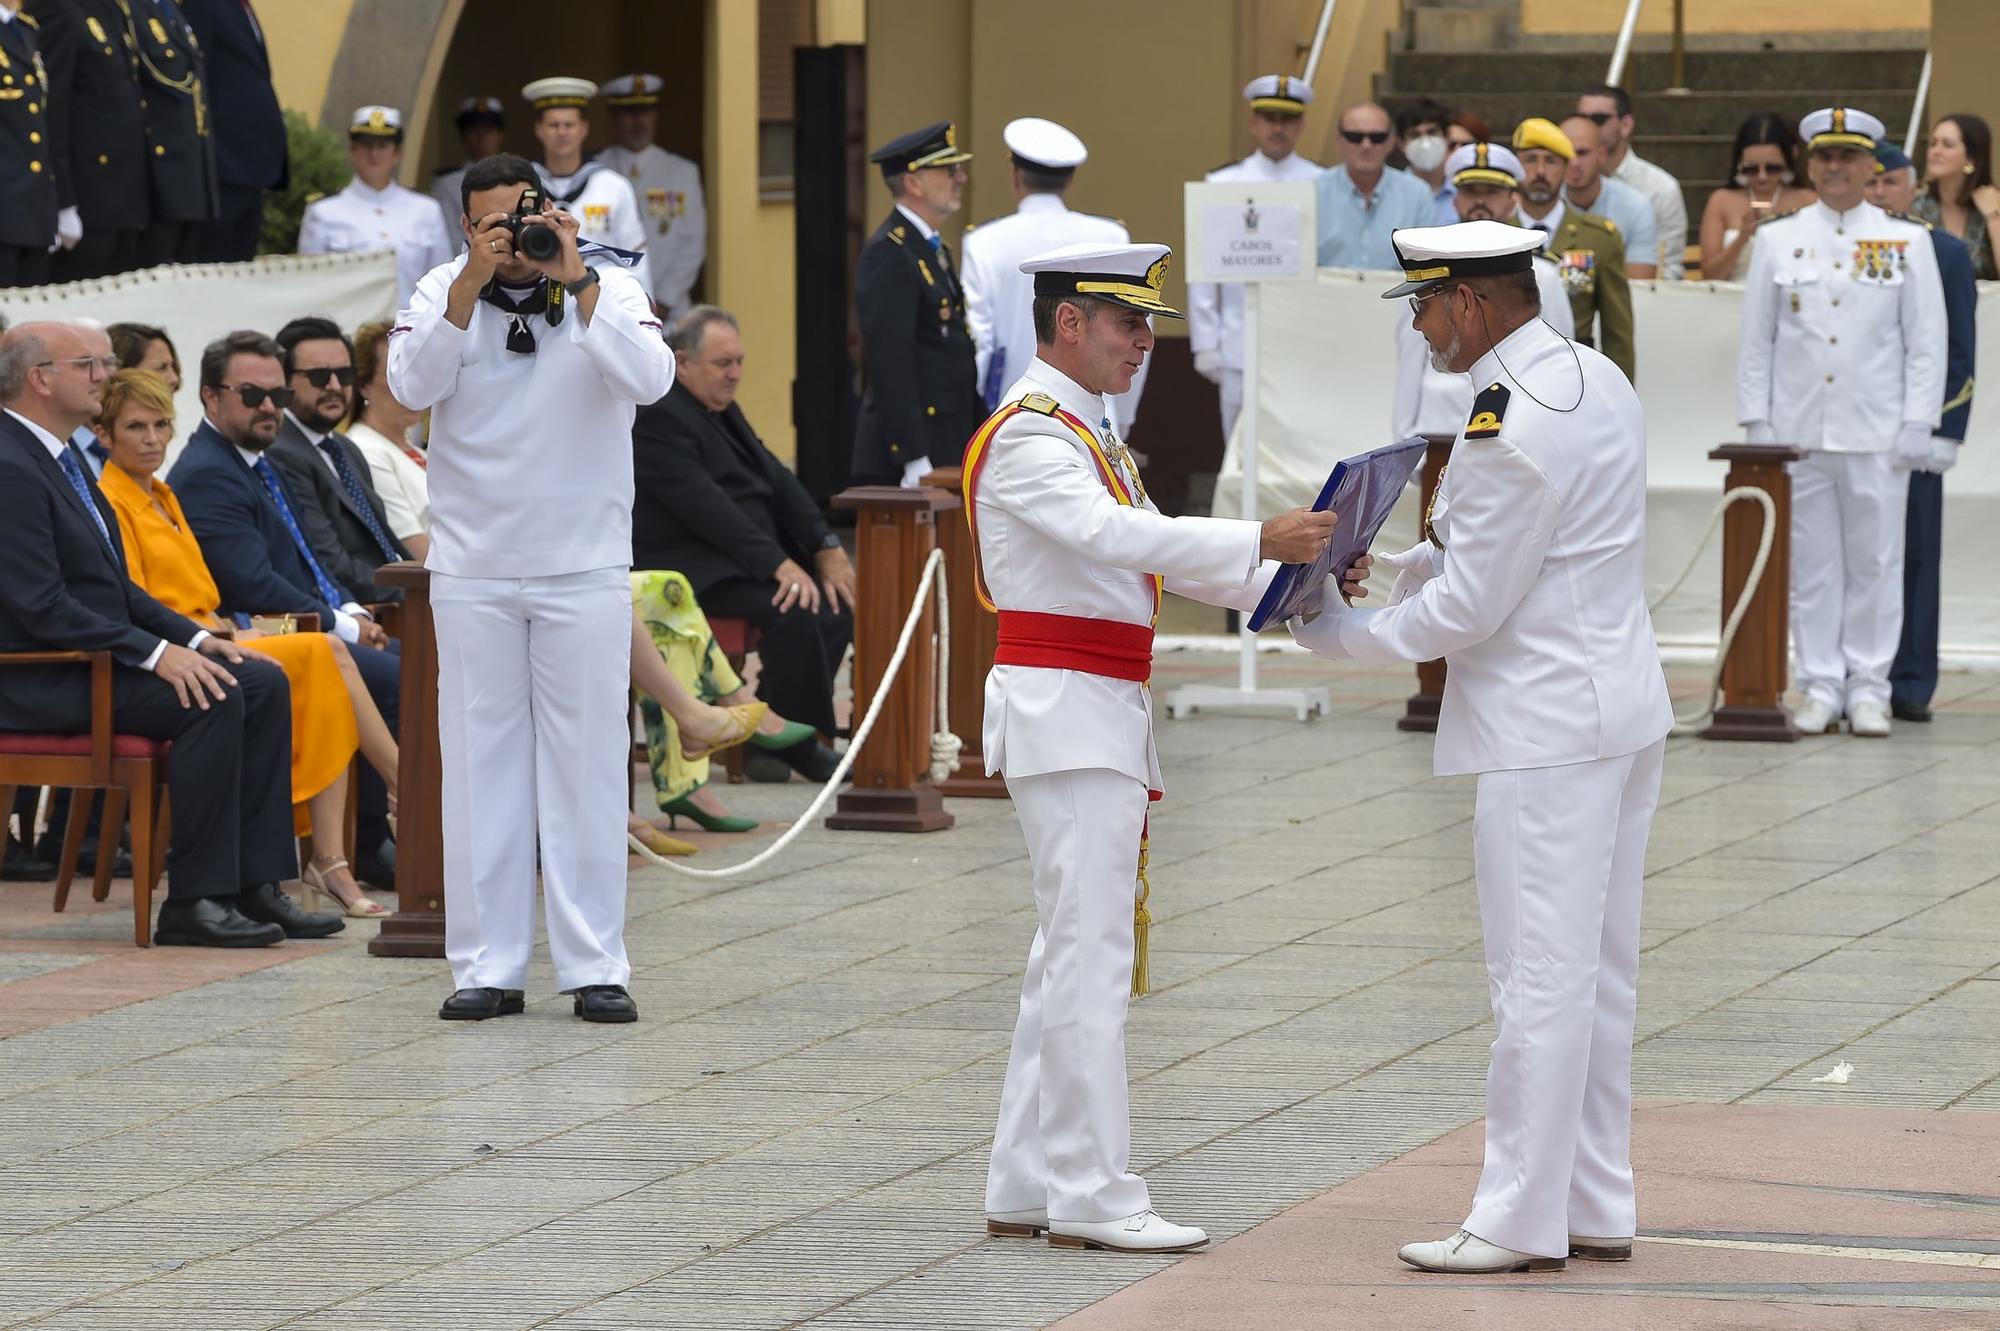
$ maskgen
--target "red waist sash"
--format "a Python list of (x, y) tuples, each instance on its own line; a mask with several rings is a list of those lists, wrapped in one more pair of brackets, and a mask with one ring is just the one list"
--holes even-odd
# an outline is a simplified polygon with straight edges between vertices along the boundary
[(1155, 630), (1147, 625), (1038, 612), (1003, 610), (998, 611), (998, 644), (994, 664), (1077, 670), (1104, 677), (1144, 683), (1150, 678)]

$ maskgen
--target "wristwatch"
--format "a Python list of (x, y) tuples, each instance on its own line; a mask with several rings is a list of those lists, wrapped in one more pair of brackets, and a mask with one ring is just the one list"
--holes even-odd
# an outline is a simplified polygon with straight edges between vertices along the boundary
[(576, 296), (599, 282), (599, 275), (595, 269), (587, 265), (583, 277), (563, 284), (570, 295)]
[(823, 536), (819, 546), (822, 551), (838, 549), (842, 548), (842, 541), (838, 535), (830, 531)]

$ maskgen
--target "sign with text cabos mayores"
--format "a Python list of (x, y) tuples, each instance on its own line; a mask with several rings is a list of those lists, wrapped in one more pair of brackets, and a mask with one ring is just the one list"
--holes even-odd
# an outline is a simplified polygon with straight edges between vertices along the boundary
[(1316, 255), (1315, 188), (1311, 181), (1278, 182), (1189, 182), (1184, 188), (1189, 282), (1239, 282), (1289, 280), (1312, 276)]

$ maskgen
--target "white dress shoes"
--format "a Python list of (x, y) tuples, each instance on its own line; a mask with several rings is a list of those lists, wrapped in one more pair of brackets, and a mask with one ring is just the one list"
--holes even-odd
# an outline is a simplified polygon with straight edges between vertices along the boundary
[(1890, 719), (1887, 709), (1880, 704), (1871, 702), (1852, 703), (1848, 709), (1849, 729), (1853, 735), (1863, 737), (1887, 737), (1891, 732)]
[(1631, 1260), (1634, 1241), (1630, 1238), (1614, 1238), (1568, 1235), (1569, 1255), (1578, 1259), (1603, 1262), (1622, 1262)]
[(1050, 1227), (1045, 1207), (1021, 1210), (987, 1213), (987, 1231), (989, 1235), (1004, 1237), (1034, 1238), (1040, 1235)]
[(1567, 1258), (1537, 1256), (1492, 1244), (1462, 1229), (1451, 1237), (1440, 1241), (1408, 1244), (1399, 1250), (1399, 1258), (1414, 1267), (1431, 1272), (1484, 1274), (1529, 1271), (1561, 1270), (1565, 1268)]
[(1050, 1247), (1152, 1253), (1180, 1252), (1202, 1246), (1209, 1241), (1205, 1231), (1199, 1228), (1175, 1225), (1150, 1210), (1123, 1219), (1106, 1222), (1053, 1222), (1049, 1224), (1047, 1240)]
[(1791, 721), (1794, 727), (1806, 735), (1817, 735), (1826, 733), (1835, 728), (1837, 723), (1836, 709), (1831, 705), (1815, 699), (1808, 699), (1803, 705), (1791, 714)]

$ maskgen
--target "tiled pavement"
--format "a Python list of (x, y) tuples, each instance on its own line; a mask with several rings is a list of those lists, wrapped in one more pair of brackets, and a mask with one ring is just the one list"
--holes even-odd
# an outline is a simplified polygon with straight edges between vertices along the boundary
[[(1005, 802), (955, 801), (958, 829), (921, 838), (811, 831), (772, 870), (717, 884), (635, 869), (628, 933), (645, 1020), (625, 1028), (579, 1024), (538, 967), (526, 1017), (459, 1027), (433, 1018), (449, 982), (441, 963), (370, 959), (359, 923), (336, 943), (286, 945), (257, 969), (128, 950), (128, 917), (101, 907), (48, 916), (44, 887), (0, 887), (0, 1017), (19, 1032), (0, 1042), (0, 1327), (502, 1331), (816, 1327), (1026, 1328), (1048, 1324), (1168, 1265), (984, 1240), (977, 1208), (1022, 951), (1032, 928), (1020, 838)], [(1160, 726), (1170, 797), (1155, 813), (1155, 995), (1136, 1005), (1130, 1027), (1136, 1158), (1163, 1209), (1227, 1237), (1476, 1119), (1488, 1028), (1469, 865), (1470, 782), (1430, 777), (1428, 740), (1393, 730), (1408, 675), (1342, 669), (1329, 721), (1204, 717)], [(1674, 744), (1650, 862), (1636, 1086), (1643, 1097), (1735, 1103), (1984, 1111), (2000, 1101), (2000, 679), (1947, 676), (1939, 722), (1878, 742), (1826, 738), (1790, 746)], [(734, 808), (775, 819), (804, 806), (805, 787), (730, 789)], [(1224, 657), (1163, 657), (1159, 683), (1229, 675)], [(1267, 677), (1328, 677), (1315, 662), (1267, 657)], [(1812, 1084), (1838, 1057), (1856, 1065), (1851, 1085)], [(63, 977), (88, 978), (64, 1010)]]

